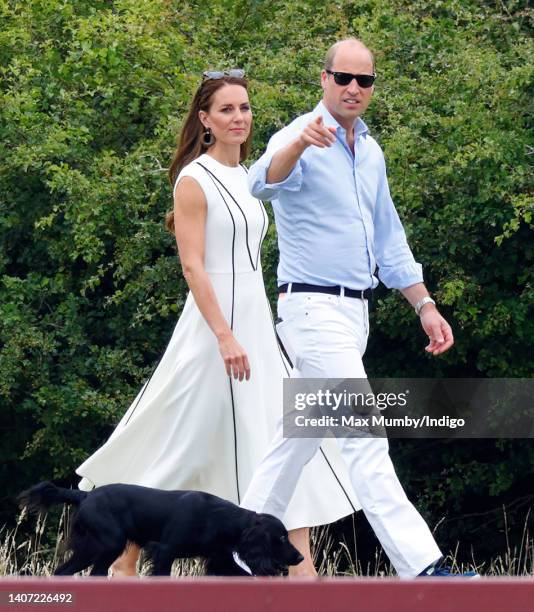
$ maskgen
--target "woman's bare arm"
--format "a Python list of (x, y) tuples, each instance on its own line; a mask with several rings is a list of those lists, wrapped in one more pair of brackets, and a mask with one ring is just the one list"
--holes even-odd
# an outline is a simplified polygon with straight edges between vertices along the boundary
[(204, 193), (196, 181), (189, 177), (183, 177), (175, 190), (174, 203), (174, 220), (176, 240), (184, 276), (202, 315), (217, 338), (221, 355), (224, 361), (227, 373), (241, 380), (250, 378), (250, 367), (246, 353), (236, 340), (222, 312), (208, 275), (204, 266), (205, 244), (205, 226), (207, 214), (207, 205)]

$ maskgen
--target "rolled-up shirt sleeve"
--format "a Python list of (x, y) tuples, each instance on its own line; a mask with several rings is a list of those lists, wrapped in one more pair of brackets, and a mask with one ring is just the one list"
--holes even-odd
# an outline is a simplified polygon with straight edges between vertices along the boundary
[(390, 195), (386, 173), (385, 164), (382, 157), (382, 167), (379, 180), (376, 205), (374, 213), (374, 247), (376, 260), (379, 267), (378, 275), (380, 279), (388, 288), (403, 289), (412, 285), (423, 282), (422, 264), (417, 263), (407, 242), (406, 235)]
[(267, 148), (265, 152), (251, 167), (248, 174), (248, 181), (249, 189), (253, 196), (262, 200), (271, 200), (277, 198), (280, 191), (298, 191), (301, 189), (303, 173), (302, 168), (302, 161), (298, 160), (290, 173), (284, 180), (277, 183), (267, 183), (267, 173), (273, 157), (277, 152), (291, 142), (292, 139), (296, 137), (294, 130), (290, 130), (289, 126), (274, 135), (270, 140)]

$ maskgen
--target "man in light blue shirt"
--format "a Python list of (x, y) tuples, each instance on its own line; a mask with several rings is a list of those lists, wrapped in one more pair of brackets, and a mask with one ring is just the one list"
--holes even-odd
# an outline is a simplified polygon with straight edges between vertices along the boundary
[[(376, 287), (378, 283), (375, 271), (378, 262), (380, 279), (390, 288), (402, 289), (423, 282), (421, 265), (416, 263), (406, 241), (405, 233), (390, 196), (383, 154), (364, 122), (357, 116), (352, 133), (344, 127), (329, 110), (326, 101), (321, 101), (312, 112), (302, 115), (272, 137), (266, 152), (252, 167), (249, 174), (250, 189), (257, 198), (272, 201), (278, 233), (280, 256), (278, 283), (300, 282), (318, 285), (337, 285), (359, 290)], [(287, 177), (281, 178), (288, 171), (285, 163), (282, 169), (270, 166), (274, 156), (281, 151), (289, 152), (291, 146), (300, 154)], [(311, 133), (309, 146), (305, 127)]]
[[(299, 117), (272, 137), (265, 153), (249, 170), (249, 186), (254, 196), (273, 201), (281, 257), (278, 269), (280, 323), (276, 327), (293, 365), (292, 378), (366, 378), (362, 360), (368, 338), (368, 296), (381, 279), (387, 287), (399, 289), (415, 309), (430, 340), (426, 350), (436, 356), (454, 344), (451, 328), (438, 311), (423, 283), (421, 265), (414, 260), (401, 223), (390, 196), (382, 151), (360, 117), (372, 99), (374, 76), (374, 57), (360, 40), (350, 39), (338, 42), (328, 51), (321, 77), (324, 98), (312, 112)], [(448, 575), (448, 571), (436, 565), (442, 555), (423, 519), (407, 498), (397, 478), (389, 455), (387, 438), (340, 438), (341, 453), (347, 464), (353, 488), (370, 523), (400, 576)], [(304, 466), (319, 449), (320, 438), (284, 438), (281, 421), (269, 450), (254, 475), (241, 506), (282, 519)], [(302, 573), (314, 575), (315, 570), (309, 561)]]

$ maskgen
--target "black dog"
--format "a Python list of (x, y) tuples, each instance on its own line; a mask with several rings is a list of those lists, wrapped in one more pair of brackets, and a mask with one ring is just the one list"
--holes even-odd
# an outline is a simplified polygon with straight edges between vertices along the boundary
[(92, 566), (91, 575), (107, 575), (108, 568), (123, 551), (128, 540), (144, 548), (152, 563), (152, 575), (169, 575), (174, 558), (201, 557), (207, 558), (207, 573), (222, 575), (249, 575), (233, 561), (233, 551), (248, 565), (254, 575), (261, 576), (275, 575), (304, 559), (289, 541), (287, 531), (280, 520), (272, 516), (243, 509), (232, 503), (210, 494), (196, 491), (167, 491), (126, 484), (112, 484), (99, 487), (90, 492), (60, 488), (49, 482), (42, 482), (19, 495), (20, 505), (32, 511), (43, 511), (51, 505), (63, 503), (73, 504), (79, 507), (73, 520), (67, 548), (73, 551), (72, 557), (55, 571), (55, 575), (71, 575)]

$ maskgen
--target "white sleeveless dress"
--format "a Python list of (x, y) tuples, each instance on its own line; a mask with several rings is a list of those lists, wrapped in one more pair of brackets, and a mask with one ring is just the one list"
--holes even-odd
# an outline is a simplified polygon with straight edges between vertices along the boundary
[[(244, 166), (227, 167), (205, 154), (182, 169), (176, 182), (186, 176), (194, 178), (204, 191), (207, 203), (207, 216), (205, 232), (205, 266), (221, 308), (237, 340), (247, 353), (251, 368), (251, 380), (239, 382), (227, 376), (216, 338), (207, 325), (190, 293), (167, 348), (155, 371), (125, 414), (106, 443), (75, 471), (83, 477), (78, 486), (85, 490), (111, 483), (129, 483), (170, 490), (187, 489), (206, 491), (236, 503), (243, 497), (254, 470), (264, 455), (282, 411), (282, 384), (289, 371), (277, 341), (270, 308), (264, 288), (259, 251), (269, 223), (262, 203), (249, 194)], [(360, 508), (335, 439), (326, 439), (321, 449), (305, 468), (284, 519), (287, 529), (332, 523)]]

